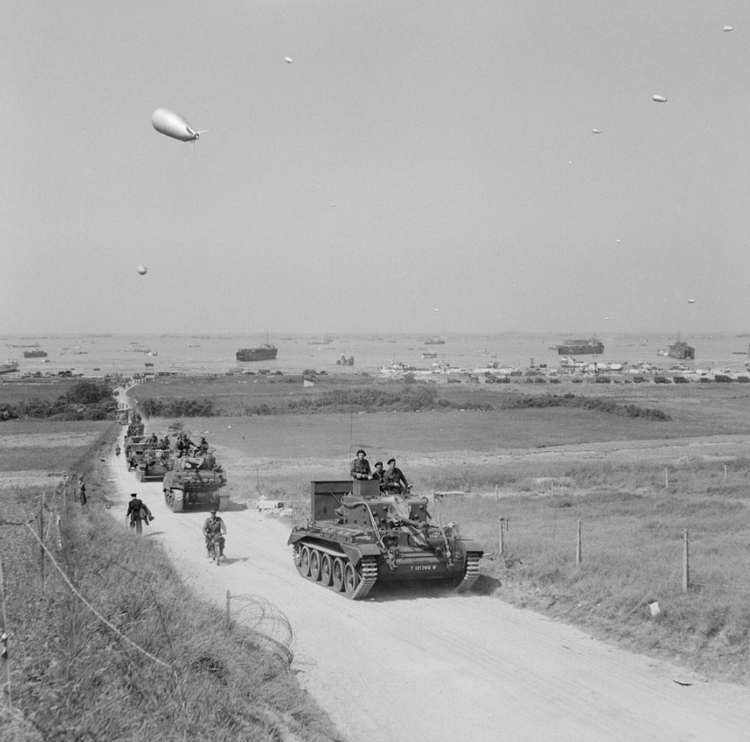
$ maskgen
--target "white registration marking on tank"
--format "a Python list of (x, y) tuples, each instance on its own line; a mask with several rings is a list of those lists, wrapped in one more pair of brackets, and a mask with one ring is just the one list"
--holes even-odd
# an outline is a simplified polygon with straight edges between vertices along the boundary
[(415, 565), (411, 567), (411, 571), (432, 571), (437, 569), (437, 565)]

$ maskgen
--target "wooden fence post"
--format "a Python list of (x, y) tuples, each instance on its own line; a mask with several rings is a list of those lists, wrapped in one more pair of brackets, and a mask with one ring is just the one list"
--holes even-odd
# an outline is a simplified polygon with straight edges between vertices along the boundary
[(577, 532), (576, 555), (576, 565), (580, 566), (582, 559), (582, 551), (581, 528), (581, 522), (579, 519), (577, 522)]
[(42, 494), (42, 503), (39, 516), (39, 528), (40, 550), (40, 576), (42, 593), (44, 592), (45, 580), (45, 561), (44, 538), (44, 513), (46, 502), (46, 495), (44, 491)]
[(231, 601), (231, 597), (230, 590), (226, 590), (226, 613), (227, 627), (230, 628), (231, 626), (231, 611), (230, 607)]
[(12, 708), (11, 697), (10, 674), (8, 651), (8, 628), (6, 622), (4, 602), (4, 588), (3, 579), (2, 562), (0, 559), (0, 706), (4, 706), (8, 708)]
[(669, 481), (668, 470), (665, 466), (665, 489), (668, 489), (669, 487)]
[(687, 593), (689, 589), (689, 542), (688, 529), (684, 529), (684, 546), (683, 569), (683, 592)]
[(503, 531), (505, 520), (502, 516), (499, 520), (499, 555), (502, 556), (504, 555), (504, 544)]

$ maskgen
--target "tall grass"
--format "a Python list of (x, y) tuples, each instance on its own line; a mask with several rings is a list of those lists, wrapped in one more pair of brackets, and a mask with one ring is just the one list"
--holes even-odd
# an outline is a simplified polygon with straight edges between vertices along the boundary
[[(219, 740), (330, 740), (338, 738), (329, 721), (299, 686), (282, 656), (268, 651), (254, 632), (226, 626), (219, 610), (204, 603), (182, 583), (162, 550), (146, 539), (135, 539), (102, 510), (106, 491), (97, 449), (73, 464), (73, 469), (86, 472), (89, 496), (88, 510), (66, 499), (62, 486), (52, 499), (62, 518), (62, 549), (57, 548), (54, 528), (47, 539), (56, 559), (75, 587), (121, 634), (169, 667), (165, 667), (132, 647), (96, 617), (47, 562), (45, 584), (41, 584), (39, 546), (26, 527), (0, 526), (0, 555), (4, 564), (7, 621), (10, 631), (13, 702), (44, 740), (188, 740), (204, 738)], [(3, 494), (3, 520), (19, 522), (37, 510), (40, 492), (28, 489)], [(0, 737), (10, 736), (17, 723), (5, 715), (0, 718)], [(111, 435), (98, 445), (111, 448)]]
[[(459, 522), (463, 533), (481, 541), (486, 551), (484, 572), (500, 582), (500, 597), (585, 626), (631, 647), (679, 659), (697, 669), (736, 681), (750, 682), (750, 499), (750, 491), (727, 485), (727, 494), (721, 494), (719, 485), (706, 486), (706, 481), (717, 473), (698, 467), (686, 481), (666, 488), (655, 486), (664, 469), (594, 466), (588, 477), (583, 466), (568, 471), (580, 489), (559, 488), (554, 496), (549, 489), (534, 494), (446, 496), (435, 501), (433, 516)], [(686, 594), (682, 590), (684, 530), (689, 534), (691, 587)], [(508, 529), (503, 532), (504, 556), (498, 555), (500, 518), (504, 518)], [(577, 527), (581, 522), (582, 561), (576, 565)], [(744, 483), (749, 473), (746, 465), (731, 475)], [(657, 602), (661, 612), (654, 618), (648, 604)]]

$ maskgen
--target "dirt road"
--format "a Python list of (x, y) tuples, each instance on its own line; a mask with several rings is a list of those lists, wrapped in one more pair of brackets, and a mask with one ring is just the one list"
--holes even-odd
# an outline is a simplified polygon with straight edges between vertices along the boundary
[(507, 605), (497, 598), (477, 595), (460, 596), (433, 592), (388, 592), (374, 588), (368, 600), (355, 603), (300, 578), (292, 563), (291, 548), (286, 545), (289, 527), (253, 510), (236, 509), (222, 514), (228, 529), (225, 563), (218, 567), (206, 559), (201, 532), (206, 512), (172, 514), (164, 503), (160, 483), (140, 484), (113, 455), (110, 476), (119, 502), (116, 514), (125, 527), (126, 502), (130, 492), (138, 492), (157, 518), (143, 537), (157, 539), (170, 554), (185, 580), (201, 595), (224, 606), (227, 594), (260, 596), (278, 607), (288, 618), (295, 632), (294, 665), (304, 686), (318, 699), (350, 742), (434, 742), (468, 740), (474, 742), (575, 740), (579, 742), (607, 742), (713, 740), (745, 742), (750, 734), (750, 689), (692, 678), (684, 670), (603, 644), (578, 630)]

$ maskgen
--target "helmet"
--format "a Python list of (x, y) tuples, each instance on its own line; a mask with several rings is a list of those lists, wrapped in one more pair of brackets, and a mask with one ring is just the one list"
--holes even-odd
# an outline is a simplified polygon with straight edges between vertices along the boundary
[(217, 514), (217, 510), (215, 509), (213, 509), (209, 512), (212, 513), (210, 514), (215, 516)]

